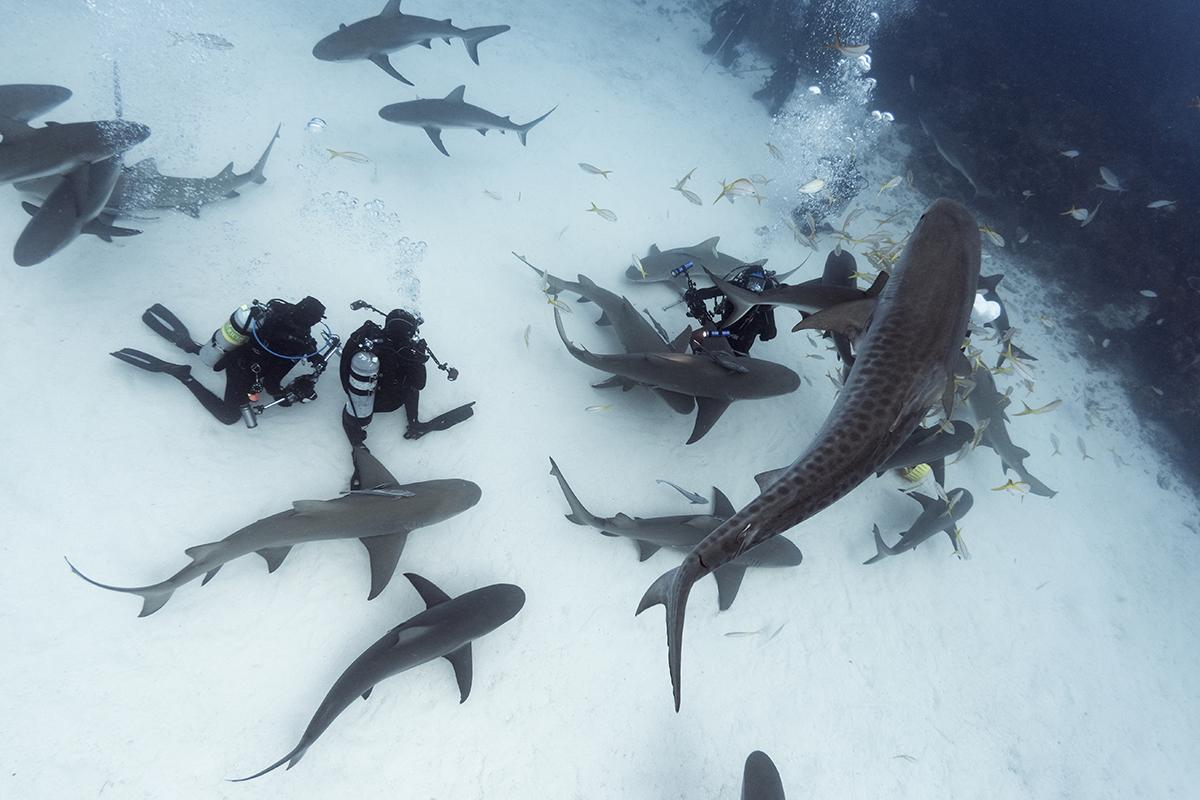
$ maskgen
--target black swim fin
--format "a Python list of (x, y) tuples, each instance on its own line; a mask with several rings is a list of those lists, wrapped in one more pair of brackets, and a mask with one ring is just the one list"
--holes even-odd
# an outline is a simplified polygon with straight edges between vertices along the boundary
[(142, 314), (142, 321), (155, 332), (185, 352), (192, 354), (198, 354), (201, 348), (192, 338), (187, 328), (175, 314), (157, 302)]
[(417, 439), (432, 431), (447, 429), (472, 417), (474, 401), (446, 412), (423, 423), (419, 422), (410, 424), (405, 434), (406, 439)]
[(110, 353), (110, 355), (131, 365), (150, 372), (165, 373), (183, 381), (191, 376), (191, 366), (177, 364), (163, 360), (139, 350), (129, 348), (126, 348)]

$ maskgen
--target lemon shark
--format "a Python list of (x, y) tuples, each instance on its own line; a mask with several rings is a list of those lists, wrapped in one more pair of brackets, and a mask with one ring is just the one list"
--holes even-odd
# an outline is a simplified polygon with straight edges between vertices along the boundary
[[(655, 517), (631, 517), (624, 513), (608, 518), (596, 517), (585, 508), (569, 485), (555, 461), (550, 458), (551, 473), (557, 480), (571, 511), (565, 518), (577, 525), (592, 527), (606, 536), (630, 539), (636, 544), (640, 561), (645, 561), (662, 548), (687, 552), (715, 528), (734, 513), (734, 508), (726, 496), (717, 488), (713, 487), (713, 505), (711, 514), (690, 514)], [(777, 537), (742, 555), (714, 572), (713, 576), (718, 586), (718, 605), (720, 610), (727, 610), (736, 598), (747, 568), (798, 566), (804, 558), (794, 543), (783, 537)]]
[(392, 77), (408, 85), (414, 85), (396, 70), (388, 58), (388, 54), (416, 45), (431, 49), (433, 39), (443, 39), (448, 45), (453, 38), (462, 39), (472, 61), (479, 66), (478, 44), (511, 29), (509, 25), (501, 25), (462, 29), (453, 25), (450, 19), (440, 20), (404, 14), (400, 10), (400, 0), (389, 0), (379, 14), (347, 25), (340, 25), (339, 30), (321, 39), (313, 48), (313, 56), (321, 61), (338, 62), (368, 59)]
[(786, 800), (781, 778), (772, 760), (763, 751), (753, 751), (745, 762), (740, 800)]
[(1000, 456), (1002, 468), (1006, 472), (1011, 469), (1028, 485), (1032, 494), (1049, 498), (1053, 497), (1058, 493), (1032, 475), (1024, 465), (1024, 460), (1031, 455), (1028, 451), (1014, 444), (1005, 426), (1009, 419), (1005, 410), (1010, 400), (997, 390), (991, 371), (981, 365), (974, 370), (972, 376), (975, 386), (967, 397), (968, 404), (975, 414), (980, 425), (986, 424), (979, 442), (992, 449)]
[(948, 418), (954, 400), (954, 367), (959, 363), (979, 273), (981, 241), (976, 221), (960, 203), (940, 198), (928, 207), (911, 234), (903, 254), (885, 287), (858, 321), (865, 332), (858, 338), (856, 359), (828, 417), (806, 450), (787, 468), (757, 477), (762, 493), (699, 543), (677, 568), (661, 576), (646, 592), (639, 609), (665, 604), (669, 667), (676, 711), (681, 702), (681, 653), (686, 603), (693, 584), (707, 574), (828, 507), (869, 477), (909, 438), (931, 407), (940, 402)]
[[(635, 283), (669, 282), (681, 279), (671, 272), (691, 261), (695, 266), (723, 275), (747, 263), (716, 250), (720, 237), (714, 236), (695, 245), (660, 250), (657, 244), (651, 244), (646, 257), (639, 259), (641, 266), (633, 265), (626, 270), (626, 278)], [(693, 270), (694, 277), (700, 274), (700, 270)], [(765, 260), (758, 263), (766, 264)]]
[(558, 106), (526, 124), (516, 124), (507, 116), (501, 117), (480, 107), (465, 102), (465, 85), (460, 85), (442, 99), (422, 99), (391, 104), (379, 109), (379, 116), (387, 121), (402, 125), (422, 128), (436, 148), (445, 156), (450, 156), (441, 139), (441, 132), (447, 128), (473, 129), (484, 135), (490, 130), (515, 131), (522, 145), (526, 145), (528, 132), (551, 114)]
[[(614, 377), (597, 385), (597, 388), (618, 385), (640, 384), (651, 387), (675, 409), (685, 414), (690, 409), (689, 402), (694, 402), (697, 412), (694, 428), (686, 444), (695, 443), (706, 434), (734, 401), (772, 397), (795, 391), (800, 386), (800, 375), (787, 367), (768, 361), (747, 357), (734, 357), (728, 351), (714, 351), (697, 354), (682, 352), (641, 352), (614, 354), (595, 354), (573, 343), (566, 334), (559, 309), (555, 307), (554, 311), (557, 330), (569, 353), (578, 360)], [(685, 342), (691, 339), (690, 327), (681, 334), (677, 341)]]
[(338, 716), (360, 697), (367, 701), (378, 683), (392, 676), (440, 658), (445, 658), (452, 665), (460, 692), (460, 704), (468, 699), (473, 681), (472, 642), (496, 629), (517, 615), (525, 603), (525, 594), (520, 587), (510, 584), (493, 584), (452, 598), (430, 581), (413, 573), (404, 573), (427, 605), (425, 610), (390, 630), (352, 662), (335, 682), (319, 706), (295, 748), (272, 765), (237, 782), (257, 778), (287, 763), (288, 770), (295, 765)]
[(368, 599), (376, 597), (390, 582), (410, 532), (449, 519), (476, 505), (482, 495), (479, 486), (463, 479), (441, 479), (401, 485), (363, 445), (354, 449), (353, 460), (363, 488), (331, 500), (297, 500), (290, 509), (256, 521), (222, 540), (185, 549), (192, 562), (166, 580), (143, 587), (118, 587), (100, 583), (84, 575), (68, 560), (71, 570), (85, 581), (105, 589), (142, 596), (141, 618), (155, 612), (168, 601), (176, 589), (203, 576), (202, 586), (213, 578), (225, 563), (254, 552), (266, 561), (268, 572), (275, 572), (295, 545), (307, 542), (341, 539), (360, 539), (370, 557), (371, 587)]
[(863, 563), (868, 566), (888, 557), (912, 550), (938, 533), (944, 531), (949, 537), (957, 553), (959, 549), (956, 531), (957, 522), (973, 507), (973, 497), (967, 489), (957, 488), (946, 493), (949, 500), (935, 499), (916, 492), (906, 493), (921, 505), (922, 512), (901, 538), (897, 544), (889, 547), (884, 541), (877, 524), (872, 529), (878, 553)]

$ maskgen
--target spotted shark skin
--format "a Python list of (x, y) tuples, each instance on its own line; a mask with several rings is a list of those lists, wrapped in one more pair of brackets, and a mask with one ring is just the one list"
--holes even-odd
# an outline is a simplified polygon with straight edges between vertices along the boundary
[(681, 701), (681, 651), (686, 602), (692, 586), (697, 580), (762, 542), (772, 538), (828, 507), (872, 475), (909, 437), (930, 408), (940, 400), (945, 407), (952, 401), (954, 366), (960, 357), (979, 274), (981, 241), (975, 220), (960, 203), (942, 198), (930, 205), (913, 231), (905, 252), (879, 297), (867, 331), (861, 336), (855, 362), (829, 416), (806, 451), (764, 488), (761, 494), (699, 543), (677, 568), (663, 575), (650, 588), (641, 602), (642, 609), (662, 602), (666, 607), (668, 658), (676, 711)]

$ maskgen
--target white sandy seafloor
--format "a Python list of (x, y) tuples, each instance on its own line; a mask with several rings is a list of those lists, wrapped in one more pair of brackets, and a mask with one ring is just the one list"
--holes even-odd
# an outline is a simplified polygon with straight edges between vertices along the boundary
[[(24, 2), (6, 20), (3, 81), (61, 83), (77, 93), (53, 118), (68, 121), (111, 114), (108, 52), (121, 60), (127, 114), (155, 131), (129, 158), (152, 157), (170, 174), (214, 175), (230, 158), (247, 170), (279, 121), (285, 124), (263, 185), (192, 218), (165, 211), (138, 236), (109, 246), (89, 237), (40, 267), (1, 269), (4, 391), (0, 635), (0, 796), (7, 798), (735, 798), (748, 752), (769, 752), (791, 797), (1191, 797), (1200, 775), (1197, 560), (1194, 501), (1163, 461), (1111, 378), (1073, 353), (1073, 334), (1037, 321), (1055, 315), (1012, 252), (986, 244), (985, 273), (1003, 271), (1021, 346), (1038, 356), (1031, 406), (1064, 399), (1051, 415), (1012, 418), (1012, 438), (1033, 453), (1027, 467), (1061, 494), (1050, 500), (990, 491), (1004, 481), (997, 456), (983, 448), (950, 469), (949, 486), (968, 486), (977, 502), (962, 524), (972, 559), (955, 559), (945, 537), (868, 568), (874, 522), (892, 542), (919, 510), (887, 481), (872, 481), (789, 534), (806, 553), (798, 569), (750, 571), (732, 609), (718, 615), (712, 580), (692, 592), (683, 651), (683, 713), (672, 711), (661, 609), (632, 616), (645, 587), (679, 560), (666, 550), (639, 565), (632, 545), (571, 525), (546, 459), (553, 455), (588, 508), (601, 515), (686, 513), (690, 507), (656, 477), (703, 492), (717, 483), (739, 507), (754, 497), (753, 473), (786, 464), (803, 450), (833, 404), (832, 353), (789, 331), (794, 315), (780, 311), (780, 337), (754, 351), (798, 369), (808, 380), (790, 396), (735, 404), (706, 439), (684, 447), (692, 423), (643, 390), (605, 393), (587, 385), (601, 377), (563, 351), (537, 280), (509, 251), (568, 277), (579, 271), (653, 309), (672, 301), (668, 289), (624, 284), (630, 253), (721, 236), (721, 250), (787, 270), (808, 254), (782, 225), (784, 170), (763, 145), (775, 140), (795, 165), (822, 132), (776, 128), (750, 96), (762, 74), (736, 78), (704, 65), (705, 18), (630, 4), (532, 2), (405, 3), (410, 12), (514, 29), (481, 46), (482, 68), (470, 63), (460, 43), (404, 52), (395, 61), (424, 97), (467, 83), (467, 100), (525, 122), (560, 104), (521, 148), (515, 137), (448, 131), (444, 159), (421, 133), (379, 121), (379, 106), (416, 95), (367, 63), (324, 64), (308, 55), (316, 39), (379, 4), (141, 4)], [(386, 630), (424, 607), (402, 576), (369, 604), (367, 559), (357, 542), (300, 545), (273, 576), (256, 557), (229, 563), (209, 586), (186, 585), (153, 617), (137, 619), (138, 599), (92, 588), (69, 573), (63, 555), (98, 579), (126, 586), (155, 582), (185, 564), (184, 547), (217, 539), (300, 498), (334, 498), (350, 477), (335, 374), (324, 377), (318, 402), (265, 415), (256, 431), (218, 425), (172, 380), (135, 371), (105, 355), (123, 345), (179, 356), (138, 321), (142, 309), (161, 300), (203, 335), (249, 298), (319, 296), (343, 337), (365, 318), (347, 305), (360, 296), (382, 307), (416, 301), (435, 352), (462, 371), (453, 385), (434, 370), (421, 404), (426, 415), (477, 399), (477, 417), (452, 431), (405, 442), (400, 419), (377, 417), (368, 444), (401, 481), (463, 476), (483, 487), (483, 501), (460, 517), (413, 534), (401, 564), (455, 594), (495, 582), (516, 582), (529, 596), (519, 617), (474, 644), (474, 692), (460, 707), (451, 670), (442, 660), (389, 679), (339, 717), (295, 769), (232, 785), (290, 750), (338, 674)], [(883, 134), (858, 225), (907, 207), (904, 233), (927, 201), (903, 186), (880, 195), (875, 187), (906, 168), (890, 134)], [(719, 178), (777, 174), (764, 203), (711, 204)], [(570, 335), (595, 350), (617, 350), (586, 305), (564, 317)], [(226, 53), (169, 45), (168, 29), (220, 33), (236, 44)], [(13, 243), (26, 219), (8, 187), (0, 242)], [(693, 166), (699, 208), (668, 188)], [(325, 160), (323, 147), (366, 153), (374, 165)], [(828, 235), (796, 279), (814, 277), (834, 241)], [(685, 321), (679, 308), (656, 315), (674, 333)], [(303, 128), (313, 114), (329, 121), (318, 141)], [(584, 212), (593, 202), (618, 214), (614, 224)], [(580, 171), (579, 160), (614, 171), (608, 180)], [(724, 636), (787, 624), (777, 636)]]

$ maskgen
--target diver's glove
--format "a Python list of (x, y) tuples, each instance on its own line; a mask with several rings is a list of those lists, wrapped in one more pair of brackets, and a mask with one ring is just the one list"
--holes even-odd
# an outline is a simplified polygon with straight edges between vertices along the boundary
[(405, 439), (415, 440), (420, 438), (430, 430), (427, 424), (418, 421), (414, 421), (409, 423), (404, 436)]
[(318, 398), (315, 389), (317, 377), (311, 374), (298, 377), (285, 388), (285, 398), (281, 404), (283, 406), (289, 406), (296, 402), (306, 403)]

